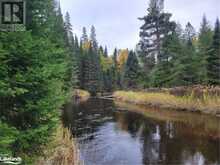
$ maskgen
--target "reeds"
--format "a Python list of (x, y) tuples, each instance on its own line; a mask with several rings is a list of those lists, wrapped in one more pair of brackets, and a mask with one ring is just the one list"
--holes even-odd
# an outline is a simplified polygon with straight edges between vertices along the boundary
[(80, 165), (79, 154), (78, 148), (70, 132), (67, 128), (63, 128), (61, 125), (57, 130), (55, 135), (51, 142), (47, 145), (42, 158), (35, 163), (38, 165)]

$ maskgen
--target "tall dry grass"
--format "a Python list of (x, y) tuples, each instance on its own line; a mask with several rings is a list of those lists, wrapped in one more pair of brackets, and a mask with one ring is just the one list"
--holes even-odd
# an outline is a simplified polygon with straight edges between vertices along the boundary
[(216, 115), (220, 115), (220, 97), (218, 96), (212, 96), (207, 94), (203, 94), (202, 97), (195, 97), (193, 91), (191, 95), (183, 96), (178, 96), (172, 95), (169, 93), (159, 93), (143, 92), (123, 91), (118, 91), (113, 94), (113, 96), (118, 100), (120, 100), (126, 102), (137, 104), (146, 105), (156, 107), (173, 109), (177, 110), (181, 110), (194, 111)]
[(36, 165), (80, 165), (81, 163), (79, 159), (79, 151), (77, 145), (72, 136), (70, 132), (67, 128), (63, 128), (61, 125), (57, 130), (55, 135), (51, 142), (46, 146), (44, 152), (43, 150), (43, 155), (37, 162), (36, 160)]

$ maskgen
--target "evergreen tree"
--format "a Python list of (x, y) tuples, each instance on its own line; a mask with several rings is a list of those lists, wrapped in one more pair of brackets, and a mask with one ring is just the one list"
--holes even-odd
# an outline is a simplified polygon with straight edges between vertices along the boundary
[(114, 66), (117, 67), (117, 63), (118, 51), (116, 47), (113, 54), (113, 58)]
[(178, 40), (177, 35), (176, 33), (172, 33), (174, 34), (168, 36), (164, 39), (163, 46), (161, 53), (163, 55), (160, 62), (155, 66), (151, 73), (150, 79), (151, 83), (150, 84), (155, 87), (168, 87), (170, 82), (170, 78), (172, 66), (173, 68), (172, 62), (175, 58), (175, 56), (178, 50), (176, 50), (176, 47), (178, 47)]
[(119, 84), (120, 80), (120, 76), (119, 78), (120, 75), (118, 65), (118, 60), (117, 62), (118, 56), (118, 51), (116, 47), (113, 54), (113, 88), (116, 89), (119, 87), (120, 83)]
[(207, 84), (207, 60), (209, 53), (209, 48), (211, 47), (213, 34), (211, 27), (208, 22), (205, 16), (204, 16), (202, 21), (200, 30), (199, 34), (198, 43), (198, 56), (197, 60), (198, 64), (198, 73), (199, 83), (203, 84)]
[(101, 83), (101, 72), (100, 61), (97, 52), (94, 51), (92, 47), (93, 46), (90, 46), (89, 51), (86, 53), (84, 61), (85, 65), (84, 66), (85, 71), (84, 72), (85, 79), (84, 84), (84, 88), (88, 91), (93, 95), (95, 95), (102, 90), (100, 89)]
[(42, 144), (47, 143), (49, 138), (54, 130), (57, 123), (58, 115), (57, 110), (70, 98), (70, 94), (75, 85), (76, 76), (72, 58), (72, 54), (69, 48), (65, 46), (64, 39), (65, 35), (64, 25), (60, 8), (56, 6), (53, 0), (41, 1), (43, 0), (27, 0), (27, 32), (21, 32), (12, 33), (4, 32), (0, 32), (0, 74), (1, 78), (0, 83), (0, 101), (3, 101), (6, 106), (2, 107), (0, 102), (0, 135), (5, 134), (0, 139), (0, 150), (13, 155), (29, 155), (39, 153)]
[(130, 51), (128, 57), (124, 70), (123, 79), (123, 86), (129, 89), (132, 88), (136, 88), (138, 84), (139, 72), (139, 65), (137, 57), (133, 51)]
[(218, 18), (216, 21), (214, 32), (212, 44), (210, 48), (209, 54), (207, 60), (207, 68), (208, 84), (215, 85), (220, 85), (220, 23)]
[(192, 35), (195, 31), (191, 24), (187, 24), (186, 27), (184, 34), (184, 40), (181, 39), (181, 33), (178, 32), (179, 34), (174, 35), (174, 37), (171, 41), (168, 48), (171, 50), (169, 50), (172, 55), (170, 63), (172, 64), (171, 73), (169, 79), (169, 84), (172, 86), (186, 86), (195, 84), (198, 82), (197, 67), (197, 60), (195, 48), (193, 44), (194, 35)]
[(83, 33), (81, 38), (81, 42), (82, 44), (86, 44), (88, 42), (88, 38), (87, 31), (85, 27), (83, 27)]
[(102, 46), (99, 47), (99, 52), (100, 56), (104, 56), (104, 50)]
[(92, 47), (95, 52), (98, 52), (98, 43), (96, 37), (96, 31), (94, 26), (92, 26), (91, 29), (90, 40)]
[(67, 46), (71, 47), (74, 43), (74, 40), (72, 31), (72, 27), (70, 19), (70, 16), (68, 12), (67, 12), (65, 16), (65, 19), (64, 23), (65, 21), (64, 25), (65, 35), (65, 39)]
[(56, 8), (54, 1), (55, 0), (27, 0), (26, 3), (27, 8), (26, 13), (26, 28), (27, 30), (31, 30), (34, 35), (38, 36), (51, 37), (51, 35), (54, 29), (54, 25), (56, 17), (56, 12), (55, 8)]
[[(162, 44), (164, 37), (172, 31), (173, 31), (175, 27), (175, 23), (169, 21), (172, 14), (168, 13), (164, 13), (163, 10), (164, 3), (163, 0), (151, 0), (149, 6), (148, 11), (148, 15), (144, 16), (143, 18), (139, 18), (139, 19), (144, 21), (144, 25), (142, 26), (141, 27), (140, 37), (141, 37), (140, 45), (141, 51), (141, 55), (148, 58), (155, 58), (156, 61), (160, 61), (161, 52)], [(148, 60), (144, 61), (148, 63)], [(150, 60), (153, 61), (155, 60)]]
[(56, 15), (54, 19), (55, 19), (54, 25), (54, 29), (53, 27), (54, 30), (52, 30), (53, 33), (51, 39), (53, 42), (57, 42), (57, 46), (58, 45), (61, 47), (65, 47), (63, 46), (67, 43), (65, 43), (66, 35), (64, 27), (64, 22), (62, 13), (60, 5), (57, 8), (59, 9), (56, 11)]
[(101, 91), (101, 83), (102, 79), (101, 72), (100, 59), (100, 55), (98, 51), (98, 44), (96, 38), (95, 30), (94, 26), (91, 28), (90, 41), (88, 39), (86, 28), (83, 28), (83, 33), (81, 39), (81, 53), (79, 54), (82, 54), (81, 63), (80, 83), (82, 88), (89, 91), (92, 95), (96, 95), (97, 93)]
[(108, 50), (106, 45), (105, 47), (104, 53), (104, 57), (106, 57), (107, 59), (108, 55)]
[(192, 44), (193, 39), (195, 38), (196, 34), (194, 27), (192, 26), (190, 22), (188, 22), (185, 29), (184, 36), (185, 41), (190, 42), (192, 42), (189, 44)]

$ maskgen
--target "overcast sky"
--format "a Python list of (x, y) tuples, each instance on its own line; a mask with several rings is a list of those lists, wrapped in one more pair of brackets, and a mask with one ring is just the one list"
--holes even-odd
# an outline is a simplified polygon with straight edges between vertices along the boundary
[[(97, 38), (100, 44), (108, 46), (110, 53), (115, 47), (120, 48), (126, 48), (133, 49), (139, 40), (139, 27), (144, 23), (140, 21), (137, 18), (146, 15), (148, 6), (148, 0), (60, 0), (62, 9), (64, 14), (67, 10), (70, 14), (74, 32), (80, 37), (82, 32), (82, 27), (85, 26), (89, 32), (92, 24), (96, 27)], [(208, 19), (213, 26), (216, 19), (218, 16), (220, 19), (220, 0), (165, 0), (165, 10), (173, 14), (172, 19), (180, 23), (184, 26), (189, 20), (198, 31), (203, 14), (205, 13)]]

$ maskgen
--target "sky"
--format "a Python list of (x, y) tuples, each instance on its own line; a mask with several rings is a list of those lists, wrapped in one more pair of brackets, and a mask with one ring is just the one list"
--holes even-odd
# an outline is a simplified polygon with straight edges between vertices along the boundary
[[(129, 48), (130, 49), (134, 49), (139, 40), (139, 28), (144, 23), (137, 18), (142, 17), (147, 14), (147, 11), (149, 0), (60, 0), (61, 6), (63, 13), (69, 11), (71, 18), (71, 22), (73, 26), (73, 32), (79, 37), (81, 37), (83, 25), (87, 28), (88, 34), (90, 33), (90, 28), (93, 24), (96, 27), (97, 39), (100, 44), (108, 47), (110, 53), (112, 53), (115, 47), (119, 49)], [(216, 19), (218, 16), (220, 19), (220, 0), (165, 0), (165, 11), (172, 13), (173, 15), (171, 19), (179, 23), (184, 27), (189, 20), (194, 27), (195, 27), (198, 32), (200, 25), (203, 15), (205, 14), (210, 23), (213, 27)]]

